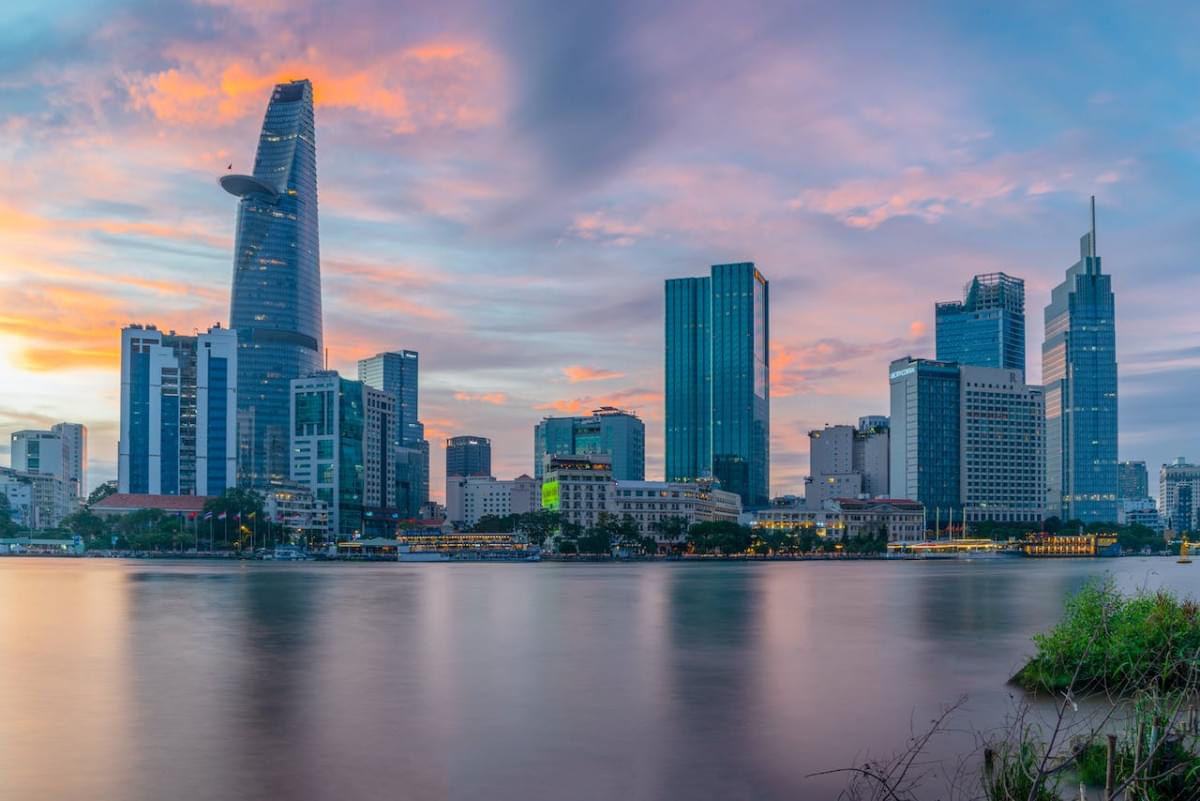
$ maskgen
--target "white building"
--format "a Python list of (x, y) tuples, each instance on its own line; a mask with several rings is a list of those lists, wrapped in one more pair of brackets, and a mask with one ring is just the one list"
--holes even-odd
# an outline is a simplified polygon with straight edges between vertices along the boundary
[(608, 494), (613, 484), (611, 457), (603, 454), (576, 456), (547, 454), (543, 461), (542, 508), (554, 511), (559, 511), (563, 522), (586, 529), (595, 525), (600, 514), (608, 510)]
[(305, 541), (324, 538), (329, 530), (329, 509), (325, 502), (316, 498), (308, 487), (301, 485), (279, 485), (268, 491), (264, 500), (264, 514), (268, 520), (284, 527), (289, 536)]
[(118, 451), (118, 484), (120, 493), (162, 495), (218, 495), (236, 484), (237, 428), (237, 339), (234, 331), (216, 326), (196, 336), (159, 331), (155, 326), (132, 325), (122, 329), (121, 360), (121, 418)]
[(902, 499), (879, 498), (875, 499), (842, 498), (827, 500), (821, 510), (813, 510), (804, 505), (776, 506), (754, 511), (750, 517), (750, 524), (756, 528), (788, 530), (809, 529), (821, 536), (838, 538), (886, 535), (889, 542), (909, 542), (922, 540), (925, 536), (924, 507), (918, 502)]
[(642, 536), (654, 536), (662, 545), (677, 544), (686, 536), (686, 526), (674, 541), (663, 537), (658, 525), (672, 518), (683, 518), (689, 527), (696, 523), (724, 520), (736, 522), (743, 511), (739, 494), (722, 490), (712, 482), (616, 481), (608, 490), (607, 511), (617, 517), (629, 516), (637, 523)]
[(54, 475), (19, 471), (12, 468), (0, 468), (0, 491), (8, 498), (12, 519), (19, 524), (35, 530), (58, 527), (64, 518), (78, 510), (79, 500), (72, 485)]
[(456, 496), (461, 504), (460, 518), (453, 520), (463, 528), (471, 528), (482, 518), (489, 515), (499, 517), (515, 514), (523, 514), (539, 510), (541, 506), (541, 481), (524, 474), (512, 480), (499, 480), (490, 476), (455, 477)]
[(857, 428), (849, 425), (836, 425), (809, 432), (810, 448), (810, 475), (806, 480), (805, 504), (812, 509), (821, 509), (826, 501), (836, 498), (857, 497), (873, 497), (886, 495), (888, 490), (889, 431), (886, 416), (861, 417)]
[(84, 425), (73, 423), (59, 423), (52, 426), (50, 430), (26, 430), (14, 432), (11, 437), (11, 467), (22, 472), (54, 476), (67, 483), (76, 497), (84, 497), (87, 493), (87, 430)]
[(1121, 501), (1121, 505), (1118, 510), (1118, 525), (1142, 525), (1161, 533), (1164, 527), (1157, 508), (1156, 502), (1151, 498), (1126, 498)]
[(1200, 525), (1200, 465), (1191, 464), (1183, 457), (1179, 457), (1174, 462), (1161, 466), (1158, 511), (1165, 527), (1177, 533), (1188, 531), (1195, 532)]

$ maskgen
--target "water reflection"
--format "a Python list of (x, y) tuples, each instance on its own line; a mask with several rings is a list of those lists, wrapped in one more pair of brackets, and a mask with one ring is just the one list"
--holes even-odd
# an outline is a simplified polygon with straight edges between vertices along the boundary
[[(1057, 619), (1064, 596), (1106, 569), (1126, 588), (1149, 582), (1197, 592), (1196, 576), (1168, 560), (1141, 560), (911, 564), (379, 565), (162, 564), (13, 558), (0, 561), (0, 797), (86, 801), (97, 799), (406, 799), (778, 799), (835, 797), (842, 780), (805, 776), (901, 747), (909, 733), (964, 693), (970, 697), (961, 725), (979, 730), (997, 725), (1011, 709), (1007, 679), (1029, 649), (1029, 636)], [(947, 741), (937, 753), (952, 759), (964, 746)]]

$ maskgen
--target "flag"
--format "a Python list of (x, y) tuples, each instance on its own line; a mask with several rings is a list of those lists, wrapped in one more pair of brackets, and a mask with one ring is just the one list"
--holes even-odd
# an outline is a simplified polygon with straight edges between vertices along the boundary
[(211, 511), (204, 513), (204, 519), (207, 520), (211, 520), (213, 517), (213, 513)]
[(193, 521), (197, 518), (198, 514), (199, 513), (194, 511), (190, 513), (189, 512), (188, 518), (189, 520), (193, 520)]
[(239, 512), (234, 515), (234, 520), (238, 522), (242, 521), (241, 520), (241, 513)]
[(254, 519), (256, 516), (256, 512), (253, 511), (248, 514), (248, 518)]
[(226, 520), (227, 516), (228, 515), (224, 512), (223, 512), (218, 515), (218, 520), (222, 520), (222, 521)]

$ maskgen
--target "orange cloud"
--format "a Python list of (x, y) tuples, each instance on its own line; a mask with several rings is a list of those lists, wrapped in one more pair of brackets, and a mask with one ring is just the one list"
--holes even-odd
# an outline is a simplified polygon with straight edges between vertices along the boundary
[(557, 412), (564, 415), (575, 415), (586, 414), (605, 406), (627, 409), (647, 419), (654, 420), (661, 419), (661, 413), (664, 397), (661, 392), (636, 388), (616, 392), (608, 395), (588, 396), (555, 400), (536, 405), (533, 409)]
[(127, 88), (133, 108), (147, 111), (163, 122), (179, 125), (223, 125), (260, 112), (270, 87), (279, 82), (305, 78), (312, 80), (316, 107), (350, 109), (389, 120), (395, 133), (408, 134), (435, 128), (475, 129), (493, 124), (500, 117), (501, 75), (498, 56), (479, 42), (430, 42), (395, 52), (365, 64), (358, 60), (351, 64), (310, 49), (303, 59), (267, 64), (196, 53), (178, 53), (180, 66), (133, 80)]
[(573, 365), (563, 368), (563, 372), (568, 381), (572, 383), (606, 380), (623, 377), (624, 373), (620, 372), (577, 365)]
[(472, 393), (459, 391), (454, 394), (455, 400), (466, 401), (477, 401), (494, 405), (504, 405), (508, 399), (506, 394), (502, 392), (480, 393)]

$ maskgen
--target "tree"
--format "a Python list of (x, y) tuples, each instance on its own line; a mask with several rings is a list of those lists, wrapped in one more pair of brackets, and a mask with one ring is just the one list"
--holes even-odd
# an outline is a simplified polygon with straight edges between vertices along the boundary
[(658, 541), (676, 544), (686, 541), (689, 528), (689, 521), (683, 516), (673, 516), (654, 521), (651, 525)]
[(562, 525), (561, 515), (558, 511), (546, 510), (539, 510), (518, 515), (516, 530), (528, 538), (531, 543), (539, 546), (543, 545), (546, 539), (560, 529)]
[(11, 518), (11, 509), (7, 494), (0, 492), (0, 537), (13, 537), (20, 528)]
[(66, 517), (62, 522), (62, 527), (80, 536), (89, 548), (107, 548), (110, 544), (110, 522), (105, 518), (93, 512), (88, 508), (84, 508)]
[[(221, 495), (210, 499), (204, 504), (202, 517), (211, 513), (219, 541), (226, 544), (225, 536), (229, 536), (238, 547), (247, 546), (261, 533), (264, 541), (268, 535), (275, 540), (284, 534), (281, 528), (265, 521), (263, 498), (256, 492), (240, 488), (229, 488)], [(221, 514), (225, 514), (225, 520), (221, 519)]]

